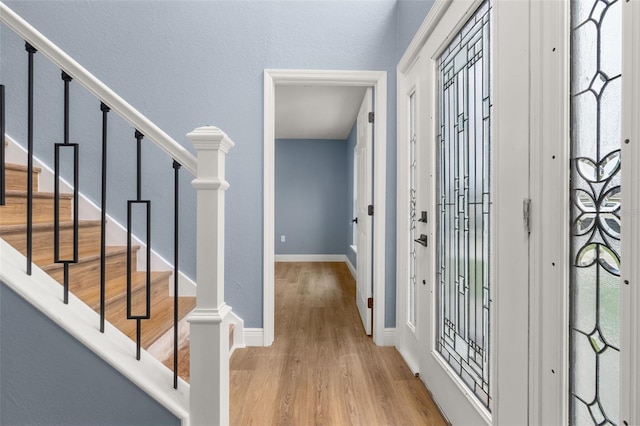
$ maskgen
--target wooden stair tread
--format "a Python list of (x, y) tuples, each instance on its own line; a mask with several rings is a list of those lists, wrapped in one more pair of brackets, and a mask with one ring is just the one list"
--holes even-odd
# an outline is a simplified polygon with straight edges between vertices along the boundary
[[(32, 255), (37, 265), (46, 265), (54, 262), (54, 225), (50, 222), (33, 223), (32, 245), (33, 249)], [(80, 256), (99, 252), (101, 245), (101, 221), (78, 221), (78, 250)], [(0, 237), (26, 256), (26, 227), (24, 223), (0, 225)], [(68, 258), (72, 256), (73, 250), (73, 222), (69, 221), (60, 223), (60, 238), (59, 245), (61, 258)]]
[[(188, 383), (190, 380), (190, 343), (189, 339), (187, 339), (178, 346), (178, 375)], [(173, 352), (169, 357), (162, 361), (165, 366), (173, 371)], [(229, 323), (229, 332), (230, 340), (229, 349), (231, 350), (233, 345), (232, 342), (232, 338), (236, 325), (233, 323)]]
[[(7, 197), (22, 198), (27, 198), (27, 191), (17, 190), (6, 190), (5, 194)], [(32, 194), (33, 198), (53, 199), (55, 195), (53, 192), (34, 191)], [(60, 199), (68, 200), (69, 199), (73, 199), (73, 193), (60, 193), (59, 195)]]
[[(190, 380), (190, 341), (187, 339), (179, 346), (178, 351), (178, 376), (187, 382), (191, 381)], [(163, 360), (163, 364), (168, 368), (173, 370), (173, 353), (167, 359)]]
[[(23, 172), (27, 172), (28, 171), (28, 167), (27, 166), (13, 163), (6, 163), (5, 166), (5, 170), (11, 170)], [(33, 170), (33, 172), (38, 173), (42, 171), (40, 167), (35, 167), (34, 165)]]
[[(126, 254), (127, 250), (127, 246), (107, 246), (105, 254), (106, 257), (115, 256), (121, 254)], [(101, 258), (101, 254), (99, 250), (97, 253), (88, 253), (81, 257), (79, 253), (78, 264), (79, 264), (96, 260)], [(48, 273), (64, 268), (62, 263), (50, 263), (42, 266), (39, 265), (42, 270)], [(132, 247), (132, 253), (137, 252), (141, 247), (137, 245)], [(37, 264), (37, 259), (33, 258), (33, 262)]]
[[(158, 339), (173, 327), (173, 308), (174, 298), (168, 295), (168, 291), (163, 292), (154, 299), (152, 294), (151, 314), (151, 318), (147, 320), (141, 320), (141, 327), (142, 333), (141, 340), (141, 346), (146, 349)], [(126, 320), (126, 298), (115, 303), (118, 307), (114, 309), (107, 310), (106, 316), (108, 321), (133, 340), (136, 341), (136, 320)], [(184, 318), (195, 306), (195, 297), (179, 297), (178, 300), (178, 320)]]
[[(126, 276), (122, 276), (117, 278), (109, 280), (105, 283), (105, 308), (126, 297)], [(99, 312), (100, 304), (100, 294), (99, 277), (97, 277), (96, 284), (92, 286), (74, 292), (75, 295), (82, 300), (93, 309)], [(132, 293), (138, 292), (145, 288), (146, 284), (146, 272), (136, 271), (132, 273)], [(151, 271), (151, 285), (153, 286), (160, 282), (160, 285), (167, 285), (166, 280), (172, 275), (171, 271)]]
[[(78, 224), (79, 232), (78, 263), (70, 265), (70, 292), (96, 311), (100, 310), (100, 220), (80, 220)], [(34, 221), (32, 228), (34, 235), (33, 262), (55, 279), (61, 281), (64, 264), (52, 263), (53, 251), (53, 209), (55, 194), (38, 190), (37, 174), (42, 172), (41, 167), (33, 167), (33, 179)], [(136, 340), (136, 320), (126, 320), (127, 295), (126, 290), (126, 246), (106, 246), (107, 266), (107, 279), (105, 287), (105, 309), (106, 319), (134, 341)], [(7, 209), (0, 208), (0, 235), (22, 252), (26, 250), (26, 188), (28, 169), (26, 165), (6, 163), (7, 179)], [(151, 271), (151, 319), (141, 321), (141, 346), (147, 349), (159, 338), (172, 329), (174, 297), (169, 296), (169, 280), (173, 271)], [(61, 232), (61, 254), (66, 255), (71, 250), (74, 221), (69, 220), (73, 197), (73, 193), (61, 192), (59, 196), (62, 220), (59, 224)], [(137, 256), (140, 246), (134, 244), (132, 251), (133, 268), (132, 279), (133, 311), (140, 312), (139, 308), (144, 309), (147, 272), (137, 270)], [(195, 297), (178, 297), (179, 319), (184, 318), (196, 305)], [(188, 358), (188, 343), (186, 351)]]
[[(26, 233), (26, 224), (8, 224), (6, 225), (0, 225), (0, 235), (4, 235), (14, 233)], [(42, 223), (32, 223), (32, 231), (49, 230), (54, 230), (54, 223), (48, 222), (44, 222)], [(101, 225), (101, 220), (79, 220), (78, 224), (80, 228), (92, 227)], [(60, 228), (64, 229), (73, 228), (73, 221), (60, 222)]]

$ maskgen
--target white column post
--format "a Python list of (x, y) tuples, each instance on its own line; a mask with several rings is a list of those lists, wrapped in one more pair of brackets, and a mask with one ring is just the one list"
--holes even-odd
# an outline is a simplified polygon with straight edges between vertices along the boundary
[(192, 142), (197, 152), (197, 176), (192, 183), (197, 192), (197, 295), (196, 308), (187, 319), (190, 324), (190, 426), (208, 425), (229, 425), (229, 332), (227, 316), (231, 309), (224, 301), (224, 223), (225, 191), (229, 186), (225, 179), (225, 155), (234, 144), (223, 131), (213, 126), (198, 127), (187, 135)]

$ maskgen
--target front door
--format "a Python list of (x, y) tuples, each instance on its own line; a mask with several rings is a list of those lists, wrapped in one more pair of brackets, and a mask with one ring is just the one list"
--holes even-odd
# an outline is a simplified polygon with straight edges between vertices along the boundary
[(398, 221), (406, 221), (406, 226), (398, 228), (399, 268), (408, 267), (408, 274), (398, 273), (399, 323), (399, 349), (411, 368), (417, 371), (452, 424), (525, 424), (527, 420), (528, 352), (528, 265), (529, 230), (522, 216), (528, 205), (528, 94), (527, 89), (528, 45), (526, 20), (518, 21), (529, 10), (525, 2), (471, 1), (452, 1), (444, 4), (439, 18), (416, 57), (402, 74), (399, 95), (400, 126), (405, 128), (399, 132), (399, 179), (399, 213)]
[(372, 217), (369, 213), (369, 207), (372, 203), (372, 152), (373, 138), (372, 123), (369, 123), (369, 114), (372, 110), (372, 89), (368, 87), (357, 117), (357, 143), (356, 147), (357, 161), (357, 193), (356, 197), (357, 213), (357, 281), (356, 303), (367, 335), (372, 335), (372, 310), (369, 304), (369, 300), (372, 296), (372, 273), (371, 269), (372, 261)]

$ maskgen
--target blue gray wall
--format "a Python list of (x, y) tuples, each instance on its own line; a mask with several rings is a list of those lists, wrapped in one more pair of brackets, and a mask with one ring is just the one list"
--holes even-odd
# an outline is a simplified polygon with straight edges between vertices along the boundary
[[(275, 254), (343, 254), (347, 251), (349, 239), (349, 224), (347, 220), (347, 192), (348, 188), (347, 167), (347, 144), (345, 140), (319, 140), (277, 139), (275, 146), (275, 160), (276, 164), (275, 181)], [(281, 242), (281, 235), (286, 235), (286, 242)]]
[[(381, 70), (388, 71), (387, 194), (386, 261), (386, 326), (395, 326), (396, 96), (395, 92), (396, 64), (432, 3), (427, 1), (144, 1), (4, 1), (7, 4), (192, 152), (192, 147), (184, 135), (199, 125), (214, 124), (225, 130), (237, 144), (228, 157), (227, 177), (232, 186), (227, 193), (226, 264), (226, 300), (250, 327), (262, 327), (262, 266), (263, 152), (263, 70), (267, 68)], [(54, 151), (51, 144), (62, 138), (62, 85), (58, 71), (40, 55), (36, 55), (35, 154), (51, 164)], [(98, 102), (73, 85), (71, 139), (81, 144), (81, 190), (95, 200), (99, 199), (100, 117)], [(143, 197), (153, 201), (152, 238), (154, 248), (167, 258), (172, 258), (172, 240), (164, 225), (171, 222), (171, 197), (165, 196), (172, 183), (171, 161), (147, 142), (143, 150)], [(24, 43), (3, 26), (0, 32), (0, 78), (7, 87), (7, 133), (21, 142), (26, 141), (25, 60)], [(111, 115), (110, 129), (108, 212), (124, 223), (126, 199), (135, 196), (133, 130)], [(188, 275), (195, 276), (195, 197), (187, 173), (182, 173), (182, 270)]]
[(0, 281), (0, 346), (2, 350), (0, 358), (0, 425), (87, 425), (180, 425), (179, 420), (144, 392), (16, 294)]
[[(355, 224), (351, 221), (356, 217), (357, 214), (354, 208), (353, 201), (354, 194), (357, 190), (354, 186), (354, 152), (357, 142), (357, 126), (355, 123), (346, 141), (347, 149), (347, 178), (348, 182), (347, 189), (347, 218), (349, 225), (349, 237), (348, 235), (349, 245), (354, 244), (352, 236)], [(357, 257), (350, 247), (347, 247), (346, 254), (349, 260), (354, 267), (357, 267)]]

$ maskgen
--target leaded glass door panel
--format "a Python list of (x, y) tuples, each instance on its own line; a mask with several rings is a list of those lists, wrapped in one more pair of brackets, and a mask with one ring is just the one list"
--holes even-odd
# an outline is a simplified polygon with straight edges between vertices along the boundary
[[(418, 268), (416, 317), (420, 353), (420, 375), (452, 424), (522, 424), (527, 422), (527, 374), (528, 232), (522, 221), (522, 205), (528, 198), (528, 84), (526, 80), (528, 64), (526, 18), (521, 26), (512, 24), (527, 16), (527, 2), (469, 1), (452, 0), (425, 45), (417, 62), (423, 61), (424, 87), (418, 94), (427, 98), (416, 111), (425, 121), (418, 134), (418, 150), (427, 149), (426, 161), (416, 168), (420, 170), (418, 188), (425, 187), (427, 202), (422, 204), (418, 193), (417, 213), (426, 205), (428, 225), (416, 227), (415, 235), (425, 233), (429, 247), (415, 250)], [(425, 298), (420, 298), (421, 282), (426, 282)], [(494, 50), (499, 50), (503, 55), (497, 61)], [(500, 387), (500, 403), (495, 399)]]
[(620, 391), (621, 221), (621, 209), (623, 194), (621, 190), (622, 34), (622, 0), (571, 0), (571, 220), (570, 329), (570, 374), (569, 421), (571, 425), (620, 424)]

